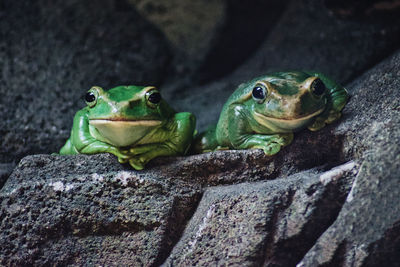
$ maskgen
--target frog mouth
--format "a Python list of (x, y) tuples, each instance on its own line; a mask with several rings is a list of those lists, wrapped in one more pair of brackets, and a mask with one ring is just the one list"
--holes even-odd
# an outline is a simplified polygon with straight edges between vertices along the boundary
[(277, 118), (271, 117), (261, 114), (257, 112), (254, 112), (254, 117), (257, 122), (277, 132), (286, 132), (298, 130), (302, 129), (304, 127), (310, 123), (313, 119), (324, 111), (324, 109), (320, 109), (320, 110), (305, 116), (297, 118), (285, 119), (287, 118)]
[(98, 139), (106, 142), (117, 147), (129, 146), (136, 143), (145, 136), (152, 130), (158, 126), (160, 126), (162, 122), (158, 120), (127, 120), (105, 119), (93, 119), (89, 120), (89, 124), (97, 130), (99, 134), (95, 133), (93, 129), (91, 129), (91, 133)]

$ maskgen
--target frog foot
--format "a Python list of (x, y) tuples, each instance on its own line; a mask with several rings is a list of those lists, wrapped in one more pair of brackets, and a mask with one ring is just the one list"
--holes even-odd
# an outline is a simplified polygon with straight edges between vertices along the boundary
[(253, 140), (251, 141), (256, 141), (257, 145), (256, 143), (252, 148), (255, 148), (262, 149), (266, 155), (273, 155), (279, 152), (282, 146), (285, 146), (291, 143), (293, 139), (293, 133), (289, 133), (285, 134), (282, 134), (258, 136), (257, 140)]
[(119, 163), (123, 163), (121, 164), (128, 162), (128, 161), (131, 156), (131, 153), (130, 155), (129, 150), (117, 149), (114, 151), (110, 151), (110, 153), (115, 154), (113, 155), (117, 156)]
[(316, 119), (313, 124), (309, 125), (307, 128), (311, 131), (317, 131), (321, 129), (326, 126), (325, 119), (323, 118), (320, 117), (316, 118)]
[(341, 116), (341, 112), (336, 112), (338, 111), (331, 110), (328, 116), (326, 117), (317, 117), (314, 122), (314, 123), (307, 127), (310, 131), (317, 131), (321, 129), (327, 125), (325, 124), (330, 124), (334, 122), (340, 118)]
[(129, 163), (134, 169), (139, 170), (143, 170), (146, 164), (149, 160), (148, 160), (144, 158), (139, 156), (136, 156), (129, 159)]
[(271, 156), (279, 152), (281, 148), (282, 145), (279, 144), (274, 142), (269, 142), (268, 144), (261, 146), (255, 146), (254, 148), (262, 149), (266, 155)]

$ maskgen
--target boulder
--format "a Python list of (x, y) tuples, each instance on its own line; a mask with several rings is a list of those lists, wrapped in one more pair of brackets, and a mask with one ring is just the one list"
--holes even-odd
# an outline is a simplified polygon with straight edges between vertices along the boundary
[(89, 157), (84, 155), (69, 157), (43, 155), (29, 156), (23, 159), (10, 177), (0, 193), (1, 210), (0, 237), (0, 266), (11, 266), (79, 265), (83, 266), (94, 265), (113, 266), (117, 265), (140, 266), (159, 265), (164, 261), (183, 230), (185, 221), (191, 216), (201, 194), (198, 186), (188, 184), (178, 180), (170, 180), (147, 173), (134, 172), (121, 166), (111, 155), (102, 154)]
[(227, 186), (216, 186), (206, 190), (198, 207), (183, 235), (164, 265), (169, 266), (209, 266), (213, 265), (222, 266), (294, 266), (314, 243), (314, 242), (335, 219), (340, 210), (351, 184), (352, 178), (358, 170), (353, 161), (322, 174), (316, 169), (301, 172), (288, 177), (265, 182), (244, 183)]

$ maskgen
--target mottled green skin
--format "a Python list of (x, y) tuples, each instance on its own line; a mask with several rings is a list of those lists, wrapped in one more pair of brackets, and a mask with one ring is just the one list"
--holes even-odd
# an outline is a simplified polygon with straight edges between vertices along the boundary
[[(162, 99), (158, 104), (152, 104), (147, 98), (150, 91), (157, 90), (153, 87), (133, 86), (119, 86), (106, 91), (99, 87), (93, 87), (89, 91), (98, 95), (94, 105), (90, 103), (84, 108), (78, 111), (74, 117), (73, 124), (70, 137), (60, 151), (60, 155), (75, 154), (84, 154), (111, 153), (118, 157), (119, 162), (124, 163), (128, 162), (133, 168), (140, 170), (144, 168), (147, 162), (154, 158), (161, 156), (182, 155), (186, 153), (192, 141), (195, 129), (195, 117), (191, 114), (187, 112), (177, 113)], [(131, 143), (120, 146), (112, 144), (116, 142), (121, 142), (121, 140), (113, 140), (112, 136), (107, 138), (102, 134), (101, 129), (91, 123), (99, 119), (104, 120), (111, 125), (115, 122), (120, 123), (131, 122), (140, 124), (130, 133), (124, 133), (125, 129), (116, 127), (115, 131), (119, 133), (123, 136), (126, 134), (134, 136), (135, 141)], [(153, 126), (140, 125), (145, 121), (156, 122), (160, 124)]]
[[(314, 132), (322, 128), (328, 123), (332, 123), (341, 117), (341, 111), (347, 102), (348, 94), (344, 88), (322, 74), (313, 72), (293, 71), (272, 73), (252, 80), (239, 86), (224, 105), (217, 125), (208, 128), (206, 132), (197, 136), (194, 142), (194, 149), (196, 153), (206, 152), (218, 149), (262, 149), (268, 155), (272, 155), (280, 151), (281, 147), (290, 144), (293, 139), (293, 133), (306, 127)], [(267, 96), (262, 102), (258, 101), (252, 95), (253, 88), (260, 84), (266, 85)], [(319, 78), (326, 88), (323, 94), (318, 96), (311, 91), (311, 82)]]

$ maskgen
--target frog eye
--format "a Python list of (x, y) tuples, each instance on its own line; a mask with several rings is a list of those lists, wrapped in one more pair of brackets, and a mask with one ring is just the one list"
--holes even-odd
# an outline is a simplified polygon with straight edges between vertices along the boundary
[(323, 95), (326, 89), (326, 88), (322, 80), (317, 78), (311, 84), (310, 89), (313, 94), (319, 97)]
[(253, 88), (252, 92), (252, 96), (254, 100), (258, 103), (262, 103), (265, 99), (267, 95), (267, 91), (265, 87), (262, 85), (257, 85)]
[(92, 88), (93, 89), (91, 89), (85, 94), (85, 98), (86, 104), (90, 107), (91, 107), (95, 106), (97, 102), (98, 92), (96, 90)]
[(150, 107), (156, 107), (154, 106), (160, 103), (162, 98), (160, 93), (156, 90), (152, 90), (146, 93), (146, 99)]

